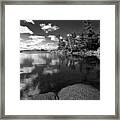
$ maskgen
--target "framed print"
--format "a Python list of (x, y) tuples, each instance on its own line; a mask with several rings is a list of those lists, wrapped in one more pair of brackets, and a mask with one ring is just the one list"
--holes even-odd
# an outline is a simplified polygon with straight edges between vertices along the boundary
[(73, 119), (119, 119), (119, 91), (118, 93), (119, 85), (119, 71), (118, 67), (119, 59), (119, 2), (117, 1), (72, 1), (67, 1), (5, 1), (1, 3), (2, 12), (1, 13), (1, 52), (1, 118), (4, 119)]

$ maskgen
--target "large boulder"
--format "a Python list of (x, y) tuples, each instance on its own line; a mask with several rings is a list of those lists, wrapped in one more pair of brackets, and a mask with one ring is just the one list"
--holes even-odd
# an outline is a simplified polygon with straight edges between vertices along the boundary
[(100, 98), (100, 94), (99, 90), (98, 90), (95, 88), (89, 85), (79, 84), (74, 84), (76, 85), (72, 85), (64, 88), (60, 91), (58, 95), (60, 100), (99, 100)]

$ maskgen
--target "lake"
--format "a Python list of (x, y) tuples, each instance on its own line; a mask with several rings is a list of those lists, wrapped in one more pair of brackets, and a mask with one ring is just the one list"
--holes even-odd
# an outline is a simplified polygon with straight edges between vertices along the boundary
[(80, 83), (86, 85), (91, 86), (99, 91), (100, 91), (100, 60), (95, 56), (91, 56), (83, 57), (76, 55), (59, 55), (58, 53), (52, 52), (41, 52), (37, 51), (35, 52), (24, 52), (20, 53), (20, 99), (22, 100), (27, 99), (31, 99), (36, 95), (41, 94), (43, 95), (49, 92), (53, 92), (56, 96), (55, 98), (58, 99), (60, 99), (59, 98), (58, 94), (60, 90), (68, 86), (78, 84)]

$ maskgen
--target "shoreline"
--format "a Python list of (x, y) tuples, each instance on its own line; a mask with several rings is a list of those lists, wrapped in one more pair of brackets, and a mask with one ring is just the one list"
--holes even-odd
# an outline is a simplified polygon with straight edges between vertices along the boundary
[(70, 53), (72, 52), (67, 52), (63, 50), (53, 50), (49, 51), (45, 50), (47, 51), (35, 50), (21, 50), (20, 53), (30, 53), (28, 54), (37, 53), (35, 52), (40, 53), (51, 53), (49, 54), (53, 53), (57, 53), (56, 54), (69, 56), (72, 55), (84, 57), (91, 56), (96, 56), (99, 60), (100, 58), (100, 49), (97, 49), (97, 51), (91, 51), (93, 50), (85, 51), (79, 51), (77, 52), (78, 51), (74, 52)]

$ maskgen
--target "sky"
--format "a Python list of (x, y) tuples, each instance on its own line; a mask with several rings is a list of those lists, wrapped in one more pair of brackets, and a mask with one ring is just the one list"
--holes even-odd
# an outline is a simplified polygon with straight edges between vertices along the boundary
[[(81, 20), (20, 20), (20, 49), (23, 50), (41, 49), (56, 49), (58, 46), (58, 41), (59, 41), (57, 37), (59, 35), (63, 36), (61, 37), (66, 37), (67, 34), (75, 32), (75, 33), (79, 35), (83, 30), (84, 28), (83, 21)], [(90, 20), (90, 22), (93, 28), (96, 32), (100, 32), (100, 21), (98, 20)]]

